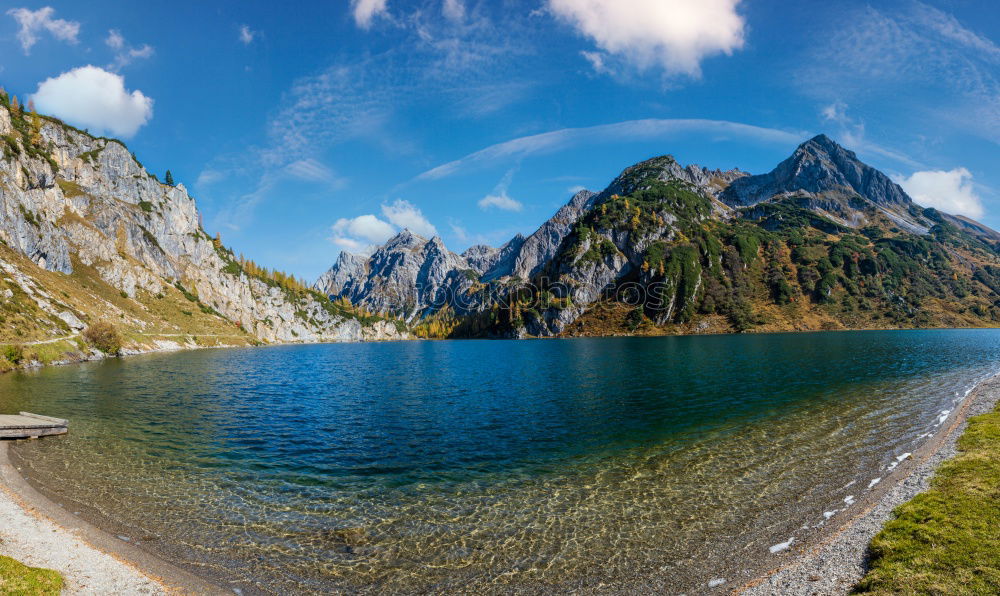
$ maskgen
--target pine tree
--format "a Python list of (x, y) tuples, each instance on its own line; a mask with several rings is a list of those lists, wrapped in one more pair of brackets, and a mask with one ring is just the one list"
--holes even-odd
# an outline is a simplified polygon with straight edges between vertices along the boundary
[(20, 105), (17, 97), (15, 94), (11, 100), (10, 104), (11, 108), (12, 111), (20, 113)]
[(166, 171), (165, 178), (165, 183), (170, 186), (174, 186), (174, 180), (171, 172), (169, 169)]

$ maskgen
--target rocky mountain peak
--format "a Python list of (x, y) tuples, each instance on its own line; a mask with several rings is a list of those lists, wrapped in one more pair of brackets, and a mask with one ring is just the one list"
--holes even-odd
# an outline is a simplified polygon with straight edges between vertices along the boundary
[(801, 144), (792, 155), (767, 174), (745, 177), (733, 182), (718, 198), (733, 206), (751, 205), (767, 200), (776, 195), (799, 192), (820, 195), (860, 196), (882, 207), (908, 206), (912, 201), (901, 188), (884, 174), (859, 160), (854, 152), (846, 149), (823, 133)]
[(426, 239), (412, 232), (407, 228), (404, 229), (388, 240), (380, 250), (392, 251), (402, 249), (411, 249), (420, 247), (427, 243)]
[(604, 194), (628, 195), (642, 188), (648, 187), (653, 181), (667, 182), (671, 180), (679, 180), (692, 185), (710, 195), (715, 196), (724, 189), (734, 180), (749, 175), (739, 169), (725, 170), (713, 170), (694, 164), (683, 166), (671, 155), (665, 155), (646, 160), (625, 169), (611, 184)]

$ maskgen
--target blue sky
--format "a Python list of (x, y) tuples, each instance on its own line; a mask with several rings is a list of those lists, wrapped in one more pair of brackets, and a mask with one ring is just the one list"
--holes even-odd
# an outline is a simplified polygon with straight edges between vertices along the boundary
[(766, 172), (810, 135), (825, 132), (901, 182), (919, 202), (966, 214), (1000, 228), (1000, 12), (994, 0), (788, 2), (781, 0), (332, 0), (296, 3), (294, 10), (269, 2), (50, 2), (35, 4), (12, 0), (0, 15), (0, 84), (77, 126), (123, 138), (145, 165), (162, 177), (167, 168), (197, 198), (208, 231), (256, 261), (314, 280), (343, 248), (359, 251), (405, 225), (420, 233), (437, 233), (456, 252), (478, 242), (499, 245), (517, 232), (530, 233), (580, 187), (601, 190), (623, 167), (652, 156), (670, 153), (683, 163)]

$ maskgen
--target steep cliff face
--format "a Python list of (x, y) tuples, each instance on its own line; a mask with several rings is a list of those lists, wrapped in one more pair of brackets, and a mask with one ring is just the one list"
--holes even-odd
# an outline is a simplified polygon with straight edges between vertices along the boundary
[[(807, 141), (771, 172), (753, 177), (737, 169), (725, 171), (680, 165), (670, 156), (656, 157), (625, 169), (602, 193), (582, 192), (528, 238), (518, 237), (499, 249), (476, 245), (463, 255), (473, 275), (450, 295), (463, 303), (430, 325), (435, 333), (506, 336), (625, 333), (659, 333), (864, 327), (893, 327), (993, 325), (1000, 320), (1000, 234), (976, 222), (916, 206), (897, 184), (822, 134)], [(350, 299), (379, 305), (380, 286), (369, 285)], [(404, 295), (411, 287), (396, 283), (392, 292)]]
[[(236, 263), (231, 252), (215, 243), (201, 227), (195, 203), (182, 184), (174, 187), (159, 183), (119, 141), (94, 137), (50, 119), (15, 112), (0, 104), (0, 135), (4, 140), (0, 172), (0, 241), (45, 271), (71, 276), (79, 269), (93, 270), (103, 282), (137, 304), (148, 306), (160, 296), (181, 290), (202, 310), (236, 325), (256, 339), (268, 341), (357, 340), (384, 335), (385, 329), (374, 330), (314, 294), (289, 290), (269, 280), (249, 275)], [(82, 305), (73, 315), (83, 321), (94, 318)], [(34, 277), (33, 272), (8, 261), (25, 276)]]
[[(341, 256), (335, 265), (320, 278), (314, 286), (316, 290), (337, 298), (346, 298), (352, 303), (376, 312), (390, 313), (410, 319), (434, 312), (447, 305), (456, 306), (455, 295), (465, 295), (471, 283), (479, 278), (480, 272), (462, 256), (449, 251), (438, 236), (429, 240), (404, 229), (366, 259), (355, 255)], [(492, 256), (474, 253), (480, 266)]]

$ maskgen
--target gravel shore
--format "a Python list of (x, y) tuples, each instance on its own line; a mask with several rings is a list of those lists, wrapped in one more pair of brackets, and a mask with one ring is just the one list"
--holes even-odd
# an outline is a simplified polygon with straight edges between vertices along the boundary
[(0, 462), (0, 553), (12, 557), (27, 565), (54, 569), (61, 573), (65, 581), (64, 594), (167, 594), (164, 586), (132, 566), (96, 548), (83, 539), (80, 533), (57, 524), (36, 507), (22, 498), (11, 485), (10, 479), (18, 473), (8, 462), (6, 456), (7, 444), (3, 443), (0, 448), (3, 452)]
[(969, 417), (991, 412), (1000, 400), (1000, 374), (982, 382), (969, 394), (960, 410), (952, 415), (947, 426), (913, 454), (912, 458), (899, 466), (897, 478), (888, 478), (882, 490), (869, 496), (866, 501), (859, 501), (858, 513), (815, 544), (807, 545), (788, 565), (772, 570), (769, 575), (735, 591), (749, 595), (814, 595), (847, 594), (866, 572), (869, 543), (890, 518), (895, 507), (908, 501), (929, 487), (929, 482), (939, 464), (957, 453), (956, 442), (965, 429)]
[(85, 521), (79, 516), (47, 498), (30, 486), (11, 462), (8, 453), (9, 442), (0, 441), (0, 553), (31, 566), (53, 569), (61, 573), (65, 581), (63, 594), (126, 594), (133, 595), (192, 594), (207, 595), (232, 593), (148, 553), (120, 537), (109, 534)]

